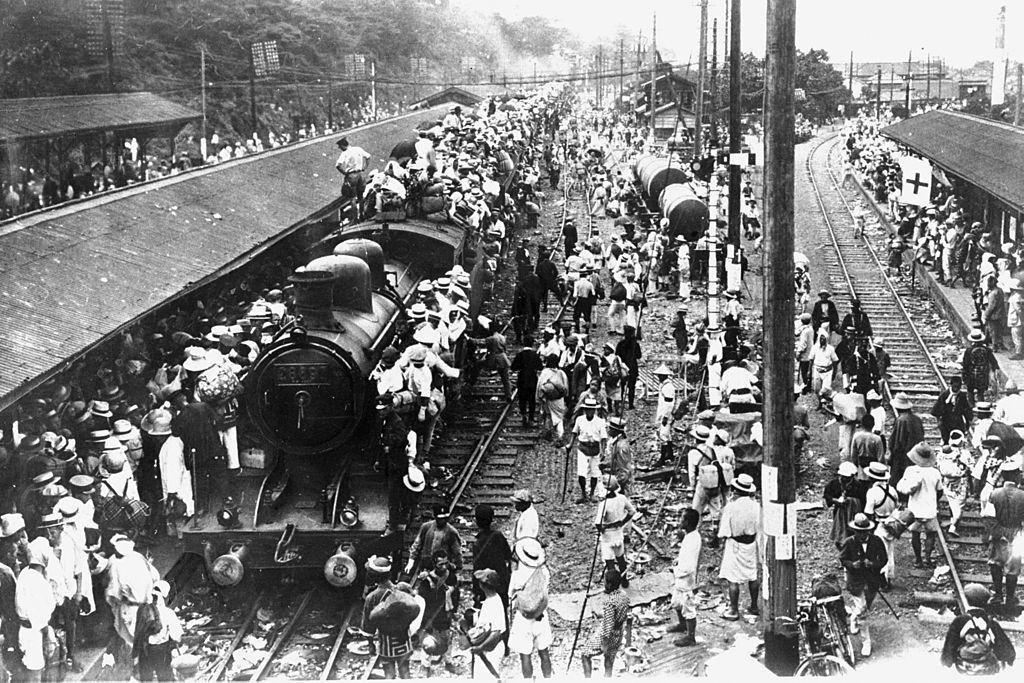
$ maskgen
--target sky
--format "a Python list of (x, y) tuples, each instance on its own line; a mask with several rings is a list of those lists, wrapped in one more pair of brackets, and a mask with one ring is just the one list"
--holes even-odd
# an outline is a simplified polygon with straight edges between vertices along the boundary
[[(797, 0), (797, 49), (826, 49), (834, 62), (846, 63), (852, 50), (856, 61), (903, 61), (912, 50), (915, 60), (926, 60), (928, 53), (954, 67), (966, 67), (993, 56), (997, 13), (1001, 5), (1007, 5), (1007, 49), (1009, 58), (1024, 60), (1024, 1), (1011, 0)], [(479, 11), (497, 12), (513, 19), (541, 14), (562, 24), (586, 40), (614, 36), (620, 26), (634, 34), (640, 30), (650, 36), (653, 12), (657, 12), (658, 48), (673, 54), (673, 61), (683, 63), (696, 58), (701, 4), (696, 0), (463, 0)], [(742, 50), (763, 54), (765, 47), (765, 24), (767, 0), (742, 0)], [(725, 0), (709, 0), (709, 35), (712, 18), (719, 18), (720, 40), (724, 40)]]

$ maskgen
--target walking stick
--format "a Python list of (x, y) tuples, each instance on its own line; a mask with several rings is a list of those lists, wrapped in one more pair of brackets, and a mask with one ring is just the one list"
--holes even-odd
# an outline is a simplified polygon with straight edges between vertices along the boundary
[(565, 462), (563, 474), (563, 483), (561, 497), (561, 503), (564, 505), (567, 493), (570, 467), (570, 455), (572, 443), (570, 442), (565, 448)]
[[(600, 543), (600, 538), (601, 532), (599, 528), (596, 536), (592, 560), (589, 572), (587, 585), (585, 590), (580, 613), (575, 629), (574, 637), (569, 658), (566, 667), (566, 674), (570, 673), (569, 672), (578, 643), (583, 620), (586, 614), (586, 609), (589, 599), (589, 595), (597, 560)], [(607, 497), (602, 501), (600, 518), (603, 522), (606, 505)]]
[(878, 595), (886, 605), (895, 618), (899, 621), (900, 617), (893, 607), (889, 601), (886, 597), (884, 592), (878, 589), (877, 593)]

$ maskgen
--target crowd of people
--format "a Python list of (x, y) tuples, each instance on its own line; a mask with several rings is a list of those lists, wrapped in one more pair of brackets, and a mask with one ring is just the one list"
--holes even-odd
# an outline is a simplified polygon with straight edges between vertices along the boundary
[(879, 134), (880, 121), (864, 116), (851, 120), (844, 129), (847, 153), (846, 177), (859, 177), (876, 202), (888, 207), (889, 217), (898, 229), (887, 245), (890, 273), (903, 273), (907, 258), (932, 270), (941, 284), (953, 288), (959, 283), (973, 290), (977, 318), (995, 350), (1009, 350), (1014, 360), (1024, 359), (1024, 283), (1021, 278), (1022, 256), (1015, 236), (985, 226), (983, 214), (969, 206), (955, 184), (937, 182), (928, 206), (918, 207), (900, 202), (902, 179), (899, 158), (910, 153)]
[(341, 129), (359, 125), (402, 113), (399, 105), (381, 106), (374, 112), (367, 97), (350, 107), (346, 103), (341, 106), (333, 126), (325, 120), (308, 120), (289, 129), (268, 129), (262, 136), (256, 132), (250, 137), (221, 135), (215, 131), (205, 141), (195, 135), (189, 135), (173, 150), (160, 153), (140, 148), (138, 139), (125, 140), (124, 149), (115, 149), (101, 160), (91, 162), (87, 159), (82, 162), (70, 161), (54, 173), (30, 166), (21, 166), (14, 177), (6, 178), (0, 174), (0, 221), (22, 213), (59, 205), (64, 202), (186, 172), (194, 168), (213, 165), (320, 136), (330, 135)]

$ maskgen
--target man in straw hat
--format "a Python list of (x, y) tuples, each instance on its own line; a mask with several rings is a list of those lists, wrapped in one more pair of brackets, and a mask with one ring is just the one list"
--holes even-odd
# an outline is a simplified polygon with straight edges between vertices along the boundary
[(1021, 532), (1021, 527), (1024, 522), (1024, 492), (1019, 487), (1021, 471), (1019, 458), (1013, 457), (1004, 461), (1000, 467), (1001, 486), (992, 493), (989, 500), (994, 509), (994, 521), (986, 535), (988, 539), (988, 562), (991, 575), (994, 595), (997, 603), (1003, 598), (1003, 583), (1005, 578), (1005, 592), (1004, 607), (1007, 612), (1016, 611), (1017, 601), (1015, 593), (1021, 566), (1020, 552), (1014, 548), (1014, 542)]
[(887, 555), (887, 561), (882, 573), (882, 583), (887, 589), (895, 577), (895, 554), (892, 549), (897, 536), (889, 532), (884, 523), (898, 509), (898, 493), (889, 480), (889, 467), (882, 462), (872, 462), (865, 470), (866, 475), (871, 483), (865, 494), (864, 513), (877, 524), (875, 533), (883, 542)]
[(508, 640), (508, 647), (519, 655), (523, 676), (526, 680), (534, 677), (532, 654), (536, 651), (540, 659), (543, 678), (551, 678), (552, 666), (549, 651), (553, 638), (550, 622), (547, 615), (548, 589), (550, 574), (546, 564), (545, 552), (537, 538), (523, 538), (516, 543), (514, 551), (519, 566), (512, 573), (509, 585), (509, 598), (513, 606), (512, 619)]
[(941, 392), (932, 407), (931, 413), (937, 420), (943, 445), (948, 444), (951, 431), (956, 430), (963, 432), (971, 421), (972, 415), (972, 410), (967, 392), (963, 391), (963, 382), (961, 376), (951, 376), (948, 381), (948, 388)]
[[(581, 496), (575, 501), (582, 504), (593, 498), (600, 472), (599, 466), (600, 458), (608, 439), (607, 425), (605, 420), (597, 415), (599, 406), (598, 401), (587, 395), (582, 402), (583, 414), (577, 417), (572, 430), (572, 435), (566, 447), (567, 458), (573, 451), (573, 447), (576, 446), (577, 476)], [(588, 476), (590, 481), (589, 496), (586, 489)]]
[(719, 576), (729, 582), (729, 609), (722, 615), (724, 619), (734, 621), (739, 619), (740, 584), (747, 583), (751, 600), (747, 612), (755, 615), (759, 613), (758, 602), (759, 590), (757, 536), (760, 530), (760, 507), (754, 499), (756, 487), (751, 476), (744, 473), (732, 480), (733, 498), (723, 509), (717, 537), (724, 540), (724, 549)]
[(840, 550), (840, 561), (846, 572), (847, 589), (852, 596), (852, 607), (850, 617), (850, 634), (860, 633), (862, 642), (861, 656), (870, 656), (872, 648), (869, 626), (864, 620), (881, 586), (881, 572), (888, 562), (886, 547), (881, 539), (872, 533), (875, 528), (875, 522), (864, 513), (857, 513), (849, 523), (852, 535), (846, 539)]
[(110, 539), (115, 553), (110, 558), (105, 596), (114, 618), (115, 635), (107, 649), (107, 654), (117, 662), (130, 650), (134, 642), (137, 612), (140, 606), (150, 601), (154, 582), (160, 579), (159, 574), (145, 556), (135, 550), (135, 544), (128, 536), (118, 533)]
[[(376, 635), (376, 653), (380, 657), (386, 678), (409, 678), (409, 660), (412, 650), (409, 634), (409, 628), (416, 616), (404, 604), (399, 604), (401, 596), (391, 578), (392, 563), (388, 557), (380, 557), (375, 555), (368, 558), (365, 566), (367, 586), (372, 587), (364, 598), (362, 629), (367, 633)], [(394, 610), (380, 609), (389, 606), (384, 601), (391, 597), (395, 604)]]
[(20, 626), (18, 637), (18, 646), (22, 654), (21, 664), (25, 669), (19, 680), (30, 681), (40, 681), (46, 664), (44, 642), (53, 637), (50, 621), (57, 606), (54, 592), (46, 575), (46, 556), (38, 546), (34, 547), (30, 544), (27, 549), (26, 566), (18, 575), (15, 596), (15, 603)]
[[(899, 493), (908, 497), (908, 509), (914, 516), (914, 522), (908, 528), (912, 533), (912, 545), (915, 556), (915, 567), (934, 566), (933, 554), (939, 531), (937, 502), (939, 494), (943, 491), (941, 474), (938, 469), (934, 452), (930, 446), (922, 441), (915, 445), (907, 454), (912, 463), (904, 472), (896, 486)], [(925, 532), (924, 550), (922, 555), (921, 532)]]
[(992, 596), (988, 588), (978, 583), (970, 583), (963, 587), (968, 606), (966, 612), (955, 617), (948, 628), (940, 660), (943, 666), (955, 669), (959, 674), (974, 675), (995, 675), (1002, 669), (1013, 665), (1016, 655), (1015, 648), (998, 621), (992, 618), (986, 610)]
[(906, 393), (900, 392), (890, 401), (896, 415), (888, 442), (890, 454), (891, 475), (892, 481), (899, 482), (910, 463), (907, 453), (917, 444), (922, 442), (924, 438), (924, 428), (920, 417), (913, 412), (913, 404)]
[(998, 363), (986, 340), (984, 332), (980, 329), (974, 328), (968, 336), (969, 346), (965, 349), (961, 361), (961, 373), (972, 401), (982, 401), (988, 391), (993, 374), (998, 371)]

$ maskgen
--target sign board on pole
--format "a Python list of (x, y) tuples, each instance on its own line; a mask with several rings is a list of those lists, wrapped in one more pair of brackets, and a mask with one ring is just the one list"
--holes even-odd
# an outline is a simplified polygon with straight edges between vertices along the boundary
[(276, 40), (252, 42), (252, 52), (254, 73), (256, 77), (265, 77), (279, 71), (280, 67), (278, 48)]

